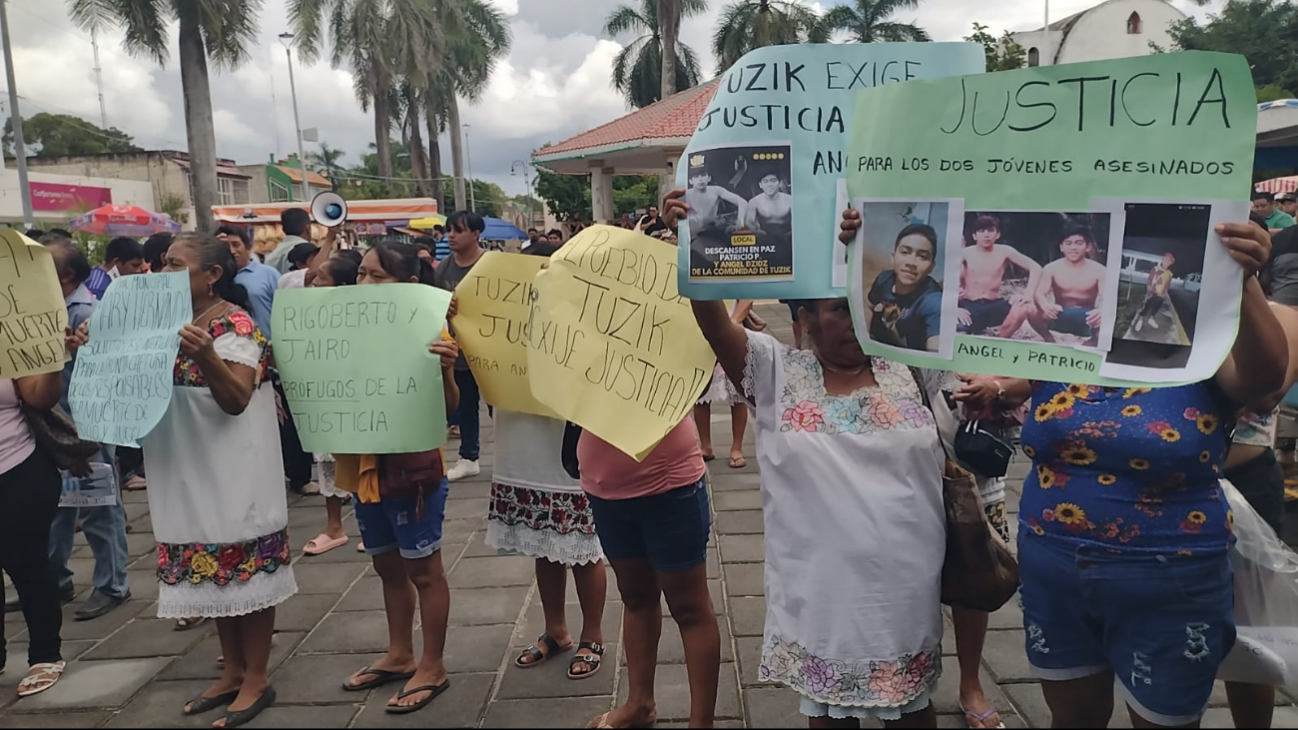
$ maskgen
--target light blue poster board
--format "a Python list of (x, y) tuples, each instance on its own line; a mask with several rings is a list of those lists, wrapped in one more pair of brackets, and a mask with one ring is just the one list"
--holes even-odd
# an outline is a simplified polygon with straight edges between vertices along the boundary
[(686, 188), (692, 215), (679, 229), (679, 291), (687, 298), (709, 300), (748, 298), (818, 298), (847, 295), (847, 252), (835, 242), (840, 211), (846, 204), (847, 147), (858, 90), (924, 79), (979, 73), (986, 67), (982, 45), (958, 43), (795, 44), (765, 47), (748, 53), (726, 72), (677, 166), (676, 186)]
[(188, 275), (185, 271), (120, 277), (112, 282), (88, 324), (91, 339), (78, 351), (67, 398), (80, 436), (89, 441), (133, 447), (157, 425), (169, 407), (172, 394), (174, 366), (180, 343), (179, 330), (193, 318)]

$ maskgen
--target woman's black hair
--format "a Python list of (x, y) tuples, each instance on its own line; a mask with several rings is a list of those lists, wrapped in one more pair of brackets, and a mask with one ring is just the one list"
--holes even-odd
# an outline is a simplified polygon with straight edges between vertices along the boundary
[(173, 242), (174, 234), (167, 232), (162, 232), (151, 235), (146, 241), (143, 246), (144, 257), (152, 272), (161, 272), (165, 265), (163, 259), (167, 250)]
[(200, 258), (200, 265), (203, 270), (210, 270), (215, 267), (220, 267), (222, 271), (220, 279), (213, 284), (213, 293), (222, 299), (237, 306), (250, 311), (250, 303), (246, 289), (235, 282), (237, 266), (227, 245), (211, 235), (195, 231), (181, 233), (175, 237), (174, 242), (191, 245), (197, 248)]
[(371, 250), (376, 254), (383, 269), (397, 279), (404, 281), (414, 278), (420, 283), (434, 285), (434, 271), (432, 266), (418, 256), (417, 247), (397, 241), (387, 240), (375, 243)]
[(326, 270), (333, 280), (335, 286), (357, 285), (359, 263), (350, 257), (335, 257), (324, 262), (321, 266), (321, 270)]
[(331, 258), (340, 259), (344, 259), (350, 261), (356, 266), (358, 267), (363, 259), (363, 255), (355, 249), (342, 249), (334, 252)]

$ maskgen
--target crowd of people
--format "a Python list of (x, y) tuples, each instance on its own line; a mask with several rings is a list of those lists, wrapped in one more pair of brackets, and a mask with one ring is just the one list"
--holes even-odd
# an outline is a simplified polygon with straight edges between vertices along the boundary
[[(1283, 479), (1273, 446), (1279, 401), (1298, 378), (1298, 311), (1295, 230), (1275, 200), (1255, 196), (1253, 221), (1220, 225), (1215, 233), (1244, 273), (1237, 342), (1212, 380), (1168, 388), (1116, 388), (917, 370), (861, 351), (846, 298), (790, 301), (800, 340), (790, 347), (767, 333), (751, 302), (692, 301), (694, 315), (719, 364), (697, 407), (639, 462), (588, 430), (541, 416), (488, 407), (497, 437), (485, 536), (489, 547), (534, 559), (544, 632), (512, 661), (516, 670), (529, 670), (569, 652), (567, 677), (582, 681), (604, 670), (607, 637), (601, 634), (609, 565), (622, 603), (628, 691), (618, 707), (591, 720), (589, 727), (648, 727), (657, 720), (654, 683), (664, 599), (682, 637), (689, 680), (691, 728), (713, 725), (722, 639), (707, 582), (706, 552), (712, 527), (706, 463), (712, 460), (711, 403), (731, 406), (730, 467), (744, 467), (743, 434), (750, 421), (757, 435), (764, 517), (766, 621), (758, 677), (796, 690), (810, 727), (855, 727), (864, 719), (895, 727), (936, 727), (933, 694), (942, 669), (941, 577), (946, 549), (942, 472), (961, 424), (975, 419), (1007, 433), (1021, 426), (1022, 451), (1033, 463), (1023, 488), (1017, 539), (1026, 653), (1058, 727), (1105, 726), (1120, 698), (1137, 726), (1197, 725), (1235, 633), (1229, 550), (1233, 517), (1217, 482), (1227, 476), (1278, 532), (1283, 527)], [(214, 728), (245, 725), (276, 700), (267, 672), (277, 606), (295, 593), (294, 552), (311, 557), (348, 545), (343, 509), (352, 504), (365, 551), (380, 578), (389, 632), (388, 651), (340, 681), (348, 693), (399, 683), (386, 708), (392, 714), (416, 713), (451, 688), (444, 656), (451, 597), (440, 547), (449, 483), (480, 474), (481, 392), (454, 337), (459, 302), (452, 296), (446, 332), (427, 347), (441, 362), (449, 433), (459, 438), (457, 462), (448, 464), (441, 448), (414, 454), (304, 454), (275, 373), (270, 315), (278, 290), (413, 282), (453, 291), (483, 256), (481, 216), (459, 210), (426, 240), (377, 242), (363, 252), (343, 246), (334, 228), (320, 246), (307, 240), (310, 214), (293, 208), (283, 214), (284, 240), (261, 260), (245, 227), (110, 241), (97, 268), (64, 231), (34, 232), (52, 254), (70, 318), (64, 371), (0, 381), (0, 565), (11, 577), (31, 637), (20, 697), (50, 690), (63, 674), (60, 603), (74, 598), (67, 558), (79, 523), (95, 556), (94, 591), (74, 617), (94, 620), (129, 600), (125, 507), (59, 508), (62, 480), (87, 477), (91, 461), (115, 464), (121, 482), (146, 487), (158, 546), (159, 615), (185, 630), (214, 619), (221, 643), (222, 676), (178, 711), (190, 716), (221, 710)], [(138, 452), (97, 445), (93, 456), (72, 461), (37, 442), (33, 415), (63, 406), (77, 350), (91, 339), (94, 308), (114, 278), (160, 271), (187, 273), (194, 317), (181, 329), (171, 406)], [(953, 611), (961, 709), (973, 729), (1004, 726), (979, 679), (988, 613), (959, 607)], [(286, 492), (322, 494), (328, 526), (300, 547), (290, 541)], [(1269, 726), (1274, 688), (1230, 684), (1231, 708), (1241, 726)], [(1003, 476), (975, 474), (989, 529), (1011, 543)], [(680, 190), (632, 226), (666, 241), (690, 210)], [(563, 232), (530, 230), (522, 255), (550, 256), (564, 244)], [(563, 605), (570, 570), (582, 612), (581, 627), (569, 627)], [(844, 211), (841, 240), (854, 238), (861, 216)]]

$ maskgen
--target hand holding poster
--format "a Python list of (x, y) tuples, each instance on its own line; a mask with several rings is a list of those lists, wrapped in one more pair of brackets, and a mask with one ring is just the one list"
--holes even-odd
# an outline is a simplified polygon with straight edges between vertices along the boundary
[(498, 408), (555, 418), (556, 414), (533, 397), (529, 381), (527, 354), (528, 323), (532, 309), (533, 280), (548, 260), (544, 257), (488, 251), (482, 257), (456, 289), (458, 311), (454, 319), (457, 341), (463, 349), (469, 365), (487, 403)]
[(111, 283), (88, 325), (91, 339), (78, 351), (67, 398), (80, 436), (86, 440), (133, 447), (156, 426), (166, 412), (171, 401), (175, 363), (180, 341), (179, 330), (193, 318), (188, 273), (177, 272), (119, 277)]
[(59, 371), (66, 361), (65, 329), (68, 321), (66, 307), (51, 253), (42, 245), (11, 229), (0, 229), (0, 378), (12, 378)]
[(677, 186), (687, 188), (686, 199), (691, 208), (688, 224), (681, 227), (679, 259), (682, 294), (695, 299), (754, 298), (820, 298), (843, 293), (847, 284), (846, 252), (823, 245), (836, 237), (840, 186), (847, 172), (845, 156), (857, 90), (920, 79), (980, 72), (986, 63), (982, 46), (970, 43), (892, 43), (769, 46), (751, 51), (725, 73), (677, 167)]
[(710, 380), (716, 359), (696, 323), (690, 305), (677, 291), (676, 253), (671, 245), (621, 228), (598, 225), (587, 228), (560, 249), (534, 281), (534, 303), (528, 329), (528, 362), (534, 397), (562, 417), (581, 426), (640, 461), (688, 414)]
[(277, 293), (272, 314), (275, 361), (304, 450), (323, 453), (364, 454), (409, 453), (440, 447), (446, 440), (445, 399), (439, 358), (428, 352), (429, 345), (441, 337), (451, 293), (425, 285), (404, 283), (367, 286), (289, 289)]
[(863, 223), (853, 250), (851, 299), (856, 330), (867, 352), (922, 367), (1104, 385), (1189, 382), (1209, 378), (1226, 356), (1238, 327), (1241, 273), (1214, 232), (1217, 223), (1246, 221), (1256, 114), (1252, 83), (1244, 58), (1225, 54), (1177, 53), (917, 82), (861, 92), (854, 124), (848, 184)]

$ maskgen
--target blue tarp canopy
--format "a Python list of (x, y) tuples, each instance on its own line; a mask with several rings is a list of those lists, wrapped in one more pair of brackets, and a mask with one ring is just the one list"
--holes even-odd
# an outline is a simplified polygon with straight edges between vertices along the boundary
[(485, 225), (485, 229), (481, 236), (482, 239), (493, 240), (508, 240), (515, 239), (520, 240), (528, 237), (524, 231), (511, 223), (497, 218), (489, 217), (484, 217)]

